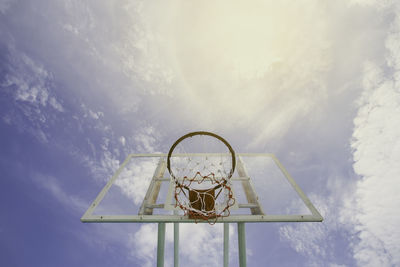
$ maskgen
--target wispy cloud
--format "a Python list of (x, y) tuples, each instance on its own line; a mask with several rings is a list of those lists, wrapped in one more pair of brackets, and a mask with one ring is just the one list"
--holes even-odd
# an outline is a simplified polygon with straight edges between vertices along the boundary
[[(141, 2), (132, 2), (125, 4), (124, 11), (128, 15), (127, 18), (132, 26), (125, 29), (125, 37), (121, 39), (121, 43), (115, 43), (113, 47), (118, 56), (124, 59), (122, 62), (122, 70), (128, 77), (132, 77), (146, 86), (146, 93), (157, 94), (169, 94), (170, 86), (174, 78), (175, 74), (172, 69), (166, 53), (171, 44), (164, 30), (168, 19), (164, 12), (171, 10), (174, 3), (161, 3), (163, 2), (152, 3), (140, 1)], [(158, 16), (154, 17), (155, 13)]]
[(15, 48), (11, 48), (9, 56), (14, 64), (9, 66), (9, 70), (5, 77), (4, 81), (2, 82), (2, 86), (14, 88), (14, 96), (17, 101), (29, 102), (31, 104), (37, 107), (41, 106), (45, 107), (49, 104), (51, 107), (60, 112), (64, 110), (62, 106), (55, 97), (50, 95), (51, 93), (53, 77), (49, 72), (44, 69), (44, 67), (39, 64), (34, 62), (31, 58), (26, 55), (15, 50)]
[[(54, 79), (52, 73), (46, 70), (44, 66), (34, 60), (24, 53), (16, 49), (11, 37), (11, 41), (6, 44), (5, 55), (6, 61), (3, 66), (5, 75), (0, 79), (0, 86), (2, 89), (2, 93), (12, 101), (12, 108), (5, 111), (2, 115), (3, 121), (9, 124), (14, 124), (22, 130), (29, 132), (42, 142), (47, 143), (49, 139), (48, 133), (46, 129), (49, 123), (53, 123), (56, 119), (56, 115), (65, 111), (62, 103), (58, 100), (54, 91)], [(30, 123), (25, 123), (26, 119)]]
[(4, 14), (5, 14), (10, 7), (13, 1), (14, 0), (0, 0), (0, 12)]
[(352, 265), (352, 260), (346, 251), (351, 248), (349, 244), (352, 239), (347, 224), (348, 219), (345, 218), (346, 222), (340, 221), (341, 212), (345, 204), (342, 199), (347, 197), (350, 191), (345, 187), (350, 187), (348, 183), (344, 183), (342, 178), (336, 176), (328, 177), (328, 183), (330, 190), (321, 195), (313, 194), (309, 196), (315, 206), (316, 206), (325, 220), (321, 223), (304, 223), (288, 224), (284, 225), (279, 228), (279, 233), (282, 240), (289, 243), (294, 250), (307, 258), (307, 266), (342, 266), (347, 266)]
[(87, 203), (82, 199), (78, 196), (67, 193), (62, 187), (55, 177), (49, 176), (38, 173), (34, 175), (33, 180), (40, 187), (46, 190), (55, 199), (62, 205), (70, 209), (74, 213), (78, 212), (82, 212), (82, 211), (87, 209)]
[(83, 111), (83, 116), (84, 118), (88, 117), (93, 119), (95, 120), (97, 120), (105, 115), (104, 114), (102, 111), (94, 111), (89, 108), (83, 103), (81, 103), (81, 107)]

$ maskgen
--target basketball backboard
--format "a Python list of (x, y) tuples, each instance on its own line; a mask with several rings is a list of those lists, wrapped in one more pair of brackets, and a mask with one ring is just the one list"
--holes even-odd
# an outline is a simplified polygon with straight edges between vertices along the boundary
[[(167, 154), (130, 154), (100, 192), (81, 219), (82, 222), (136, 222), (140, 223), (151, 222), (206, 222), (208, 221), (191, 219), (176, 207), (173, 191), (175, 185), (167, 169)], [(259, 153), (236, 153), (236, 168), (231, 178), (232, 187), (235, 204), (231, 207), (229, 216), (218, 218), (215, 223), (240, 222), (319, 222), (323, 220), (322, 216), (279, 161), (273, 154)]]

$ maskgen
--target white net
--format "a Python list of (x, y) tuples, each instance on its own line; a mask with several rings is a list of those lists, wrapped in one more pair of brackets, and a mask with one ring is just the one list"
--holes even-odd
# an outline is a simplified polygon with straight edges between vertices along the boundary
[(175, 181), (175, 196), (176, 206), (181, 208), (189, 218), (207, 220), (211, 223), (215, 222), (218, 217), (229, 216), (229, 208), (234, 205), (235, 201), (233, 197), (232, 188), (230, 180), (235, 166), (235, 156), (233, 151), (229, 144), (222, 138), (214, 134), (203, 132), (189, 134), (179, 139), (171, 148), (168, 158), (168, 168), (171, 175)]

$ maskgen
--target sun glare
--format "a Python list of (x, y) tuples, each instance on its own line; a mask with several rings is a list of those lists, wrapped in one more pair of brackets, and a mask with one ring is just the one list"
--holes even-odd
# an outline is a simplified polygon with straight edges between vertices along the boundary
[(219, 1), (198, 4), (183, 3), (178, 10), (176, 33), (177, 55), (184, 74), (190, 82), (195, 82), (200, 73), (206, 79), (228, 80), (261, 78), (267, 71), (272, 63), (279, 61), (283, 54), (282, 47), (279, 43), (282, 38), (280, 34), (283, 24), (278, 21), (278, 16), (262, 5), (250, 5), (242, 0), (228, 3)]
[(268, 106), (274, 105), (278, 98), (290, 97), (294, 103), (297, 94), (302, 94), (302, 89), (309, 81), (314, 79), (313, 72), (324, 59), (323, 55), (325, 47), (323, 10), (318, 9), (317, 2), (310, 1), (316, 8), (308, 7), (305, 12), (303, 4), (290, 1), (252, 1), (250, 5), (249, 1), (203, 1), (199, 2), (177, 1), (166, 25), (169, 47), (169, 58), (173, 58), (175, 77), (184, 85), (186, 102), (195, 103), (201, 110), (206, 105), (212, 105), (212, 112), (207, 119), (225, 118), (229, 116), (245, 119), (253, 116)]

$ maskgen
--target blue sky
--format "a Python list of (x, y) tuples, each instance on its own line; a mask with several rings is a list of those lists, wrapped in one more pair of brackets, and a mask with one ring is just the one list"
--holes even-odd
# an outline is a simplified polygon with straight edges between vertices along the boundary
[[(237, 152), (267, 152), (276, 154), (325, 218), (324, 223), (274, 224), (253, 224), (247, 226), (248, 266), (400, 266), (399, 194), (400, 124), (400, 5), (395, 1), (356, 0), (352, 1), (255, 1), (250, 4), (244, 1), (203, 1), (199, 3), (184, 1), (48, 1), (0, 0), (0, 208), (0, 264), (4, 266), (155, 266), (156, 224), (82, 224), (79, 219), (110, 176), (129, 153), (167, 152), (171, 143), (189, 131), (204, 130), (215, 132), (227, 139)], [(219, 266), (222, 261), (222, 227), (202, 225), (181, 226), (182, 266)], [(231, 264), (237, 266), (237, 246), (236, 225), (231, 225)], [(171, 266), (173, 258), (171, 226), (167, 226), (166, 266)], [(208, 241), (209, 246), (193, 246)]]

